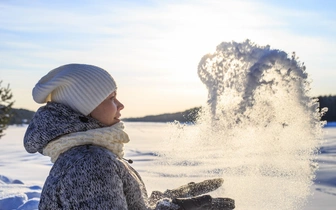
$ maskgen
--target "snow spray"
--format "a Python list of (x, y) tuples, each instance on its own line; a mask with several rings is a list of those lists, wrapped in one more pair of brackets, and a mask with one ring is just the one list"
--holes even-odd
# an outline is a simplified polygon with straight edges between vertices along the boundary
[(259, 46), (247, 40), (241, 43), (231, 42), (224, 42), (219, 45), (214, 53), (205, 55), (201, 60), (198, 67), (198, 74), (200, 79), (205, 85), (208, 91), (208, 100), (199, 113), (196, 122), (192, 125), (187, 125), (176, 122), (171, 125), (171, 132), (165, 143), (165, 147), (160, 155), (164, 157), (160, 168), (166, 176), (182, 178), (189, 181), (193, 178), (223, 177), (225, 181), (223, 186), (213, 196), (235, 198), (236, 209), (249, 210), (302, 209), (307, 201), (317, 168), (316, 158), (321, 140), (323, 135), (322, 130), (323, 124), (320, 120), (323, 111), (320, 111), (318, 101), (309, 96), (310, 82), (304, 64), (299, 62), (294, 52), (290, 57), (286, 52), (273, 49), (268, 46)]

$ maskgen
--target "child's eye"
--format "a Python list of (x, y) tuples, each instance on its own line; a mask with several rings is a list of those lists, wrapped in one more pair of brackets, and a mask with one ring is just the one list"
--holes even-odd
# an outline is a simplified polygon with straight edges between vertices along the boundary
[(109, 99), (111, 100), (115, 100), (116, 98), (116, 94), (114, 93), (115, 94), (111, 94)]

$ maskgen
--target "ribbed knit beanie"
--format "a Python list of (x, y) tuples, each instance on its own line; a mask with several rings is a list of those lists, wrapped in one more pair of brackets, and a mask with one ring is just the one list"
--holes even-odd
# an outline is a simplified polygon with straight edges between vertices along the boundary
[(89, 114), (104, 100), (114, 91), (117, 89), (116, 83), (110, 74), (103, 69), (96, 66), (84, 64), (67, 64), (52, 70), (38, 81), (38, 82), (33, 89), (32, 93), (34, 101), (38, 103), (44, 103), (51, 101), (61, 103), (70, 107), (74, 110), (85, 115)]

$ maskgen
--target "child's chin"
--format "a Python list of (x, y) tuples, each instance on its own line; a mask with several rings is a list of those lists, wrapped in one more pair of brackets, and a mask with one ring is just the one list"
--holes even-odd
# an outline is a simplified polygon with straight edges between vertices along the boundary
[(121, 121), (119, 120), (121, 119), (114, 119), (112, 123), (109, 125), (113, 125)]

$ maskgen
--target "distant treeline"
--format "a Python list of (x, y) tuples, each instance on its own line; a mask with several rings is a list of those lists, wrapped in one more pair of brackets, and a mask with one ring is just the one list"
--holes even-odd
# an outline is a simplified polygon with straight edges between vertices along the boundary
[(13, 116), (10, 119), (9, 123), (10, 125), (17, 124), (29, 124), (30, 121), (35, 113), (35, 112), (24, 109), (18, 109), (12, 108), (11, 115)]
[[(190, 109), (183, 112), (171, 113), (164, 114), (158, 115), (152, 115), (143, 117), (135, 118), (129, 118), (123, 119), (123, 121), (136, 122), (172, 122), (176, 120), (180, 122), (195, 122), (198, 112), (199, 111), (201, 107), (197, 107)], [(320, 109), (326, 107), (328, 108), (328, 112), (322, 117), (322, 120), (326, 120), (328, 122), (336, 122), (336, 95), (334, 96), (319, 96), (318, 98), (320, 105)]]
[(202, 107), (194, 107), (196, 108), (189, 109), (185, 111), (181, 112), (173, 113), (169, 113), (157, 115), (151, 115), (143, 117), (135, 118), (126, 118), (122, 119), (123, 121), (128, 122), (174, 122), (175, 120), (180, 122), (187, 123), (191, 123), (195, 122), (198, 113), (201, 108)]
[[(191, 123), (195, 122), (198, 113), (201, 107), (196, 107), (182, 112), (170, 113), (163, 114), (157, 115), (152, 115), (143, 117), (133, 118), (124, 118), (121, 120), (128, 122), (172, 122), (176, 120), (180, 122), (187, 123)], [(336, 96), (329, 96), (319, 96), (318, 99), (320, 104), (320, 108), (328, 107), (328, 112), (321, 119), (330, 122), (336, 122)], [(25, 124), (29, 123), (33, 116), (35, 112), (24, 109), (16, 109), (12, 108), (12, 117), (10, 121), (10, 125), (17, 124)]]

